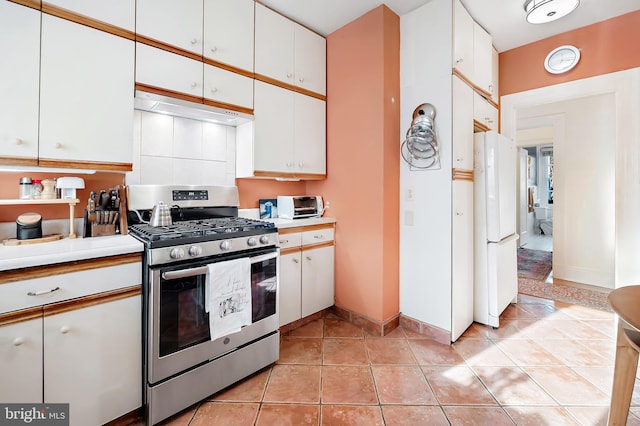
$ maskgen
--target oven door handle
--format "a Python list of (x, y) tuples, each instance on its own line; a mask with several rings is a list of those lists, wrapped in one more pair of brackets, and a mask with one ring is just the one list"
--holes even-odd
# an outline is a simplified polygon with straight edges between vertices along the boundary
[[(168, 271), (162, 273), (162, 280), (168, 280), (179, 279), (193, 276), (202, 275), (206, 274), (208, 270), (208, 266), (199, 267), (175, 271)], [(278, 253), (276, 250), (275, 252), (253, 257), (249, 257), (252, 264), (278, 257)]]
[(208, 266), (199, 267), (175, 271), (162, 272), (162, 280), (171, 280), (184, 278), (194, 276), (206, 274), (208, 270)]

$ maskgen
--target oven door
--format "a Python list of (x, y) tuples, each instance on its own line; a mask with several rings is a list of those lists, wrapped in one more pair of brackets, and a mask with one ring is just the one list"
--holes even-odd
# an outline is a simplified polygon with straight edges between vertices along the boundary
[[(227, 255), (186, 264), (155, 268), (150, 271), (150, 293), (148, 298), (147, 369), (148, 384), (154, 384), (176, 374), (235, 350), (278, 329), (279, 321), (277, 312), (279, 251), (275, 248), (242, 255)], [(250, 256), (251, 270), (252, 324), (243, 327), (239, 332), (229, 334), (212, 341), (209, 329), (209, 314), (205, 310), (206, 274), (210, 263), (232, 260), (246, 256)]]

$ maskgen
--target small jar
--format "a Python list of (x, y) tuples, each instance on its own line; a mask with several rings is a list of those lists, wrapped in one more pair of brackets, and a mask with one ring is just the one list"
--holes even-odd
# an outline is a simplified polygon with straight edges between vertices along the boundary
[(32, 198), (36, 199), (40, 199), (43, 189), (42, 181), (39, 179), (33, 179), (32, 182)]
[(30, 177), (22, 177), (20, 180), (19, 191), (20, 199), (30, 199), (32, 196), (32, 181)]
[(42, 199), (55, 199), (56, 197), (56, 193), (55, 189), (56, 181), (53, 179), (44, 179), (46, 180), (42, 180), (43, 190), (41, 196)]

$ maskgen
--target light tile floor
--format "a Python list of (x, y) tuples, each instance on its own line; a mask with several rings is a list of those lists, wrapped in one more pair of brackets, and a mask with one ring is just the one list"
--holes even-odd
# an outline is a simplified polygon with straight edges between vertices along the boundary
[[(521, 296), (517, 305), (512, 305), (504, 312), (499, 330), (474, 323), (454, 345), (443, 345), (400, 327), (384, 338), (367, 335), (362, 329), (332, 316), (312, 322), (282, 337), (280, 360), (274, 365), (195, 405), (164, 422), (168, 425), (341, 425), (554, 425), (606, 425), (615, 349), (615, 320), (613, 314), (588, 308)], [(640, 381), (638, 377), (627, 425), (640, 425)]]

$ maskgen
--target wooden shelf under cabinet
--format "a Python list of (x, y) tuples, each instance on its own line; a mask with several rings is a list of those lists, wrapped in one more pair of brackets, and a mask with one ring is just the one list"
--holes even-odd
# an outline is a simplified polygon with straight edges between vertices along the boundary
[(79, 199), (74, 199), (8, 199), (0, 200), (0, 205), (41, 205), (64, 204), (69, 204), (70, 220), (70, 225), (69, 238), (71, 239), (76, 238), (76, 234), (74, 228), (74, 215), (75, 205), (79, 203)]

